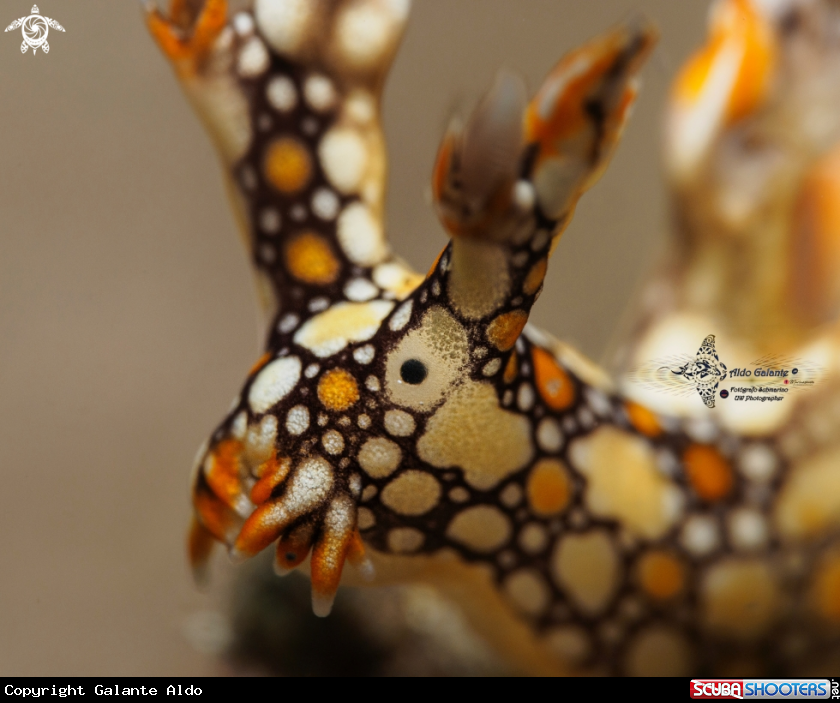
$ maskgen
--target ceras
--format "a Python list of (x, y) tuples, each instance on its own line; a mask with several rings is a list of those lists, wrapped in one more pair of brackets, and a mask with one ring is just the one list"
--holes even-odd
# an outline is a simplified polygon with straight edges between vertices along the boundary
[[(219, 147), (231, 194), (272, 320), (263, 357), (254, 366), (234, 406), (200, 453), (193, 481), (194, 520), (190, 540), (192, 563), (200, 573), (216, 541), (238, 556), (251, 556), (275, 544), (277, 570), (284, 573), (309, 559), (315, 613), (328, 614), (346, 561), (374, 580), (430, 579), (460, 599), (484, 631), (535, 671), (677, 674), (724, 664), (733, 651), (747, 649), (774, 664), (795, 666), (801, 653), (766, 651), (764, 638), (793, 622), (790, 603), (809, 602), (808, 652), (825, 646), (840, 609), (833, 590), (840, 564), (823, 545), (836, 544), (836, 510), (824, 517), (820, 547), (801, 549), (781, 542), (770, 514), (789, 465), (772, 440), (726, 434), (708, 420), (686, 422), (660, 415), (617, 394), (606, 374), (569, 347), (526, 325), (546, 273), (548, 259), (582, 194), (597, 180), (615, 148), (636, 95), (637, 74), (656, 37), (643, 20), (628, 23), (582, 46), (557, 64), (530, 102), (519, 78), (504, 72), (465, 124), (453, 123), (441, 145), (432, 180), (435, 207), (452, 240), (422, 277), (389, 252), (382, 226), (385, 161), (378, 96), (408, 15), (406, 0), (260, 0), (228, 19), (224, 0), (173, 0), (167, 17), (151, 10), (148, 23)], [(801, 520), (803, 498), (794, 491), (783, 508), (788, 520)], [(799, 559), (798, 573), (784, 571), (792, 555)]]

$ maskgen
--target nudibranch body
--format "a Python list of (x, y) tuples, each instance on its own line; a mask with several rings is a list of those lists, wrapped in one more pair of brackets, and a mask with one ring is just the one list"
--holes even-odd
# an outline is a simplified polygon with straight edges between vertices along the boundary
[(435, 205), (452, 239), (424, 277), (414, 273), (387, 248), (382, 223), (385, 162), (378, 96), (409, 11), (406, 0), (260, 0), (228, 20), (221, 0), (174, 0), (167, 19), (152, 11), (149, 25), (217, 142), (261, 287), (274, 312), (264, 354), (253, 367), (234, 406), (200, 453), (193, 481), (191, 559), (200, 573), (216, 541), (245, 558), (275, 544), (277, 570), (285, 573), (309, 560), (315, 612), (328, 614), (346, 562), (374, 581), (429, 579), (460, 601), (480, 629), (534, 671), (654, 674), (725, 668), (735, 654), (791, 669), (836, 646), (840, 609), (839, 497), (812, 488), (834, 469), (819, 465), (802, 481), (771, 440), (750, 440), (724, 432), (707, 420), (681, 423), (617, 396), (606, 375), (570, 348), (526, 324), (546, 273), (548, 258), (582, 193), (598, 179), (620, 135), (636, 92), (636, 74), (654, 42), (652, 29), (633, 22), (587, 44), (558, 63), (530, 103), (518, 78), (503, 73), (465, 125), (453, 124), (441, 146), (432, 181)]
[(720, 421), (733, 432), (766, 435), (799, 432), (812, 423), (801, 416), (819, 415), (837, 427), (840, 417), (831, 404), (840, 370), (840, 222), (836, 203), (840, 200), (840, 43), (840, 11), (836, 3), (823, 0), (728, 0), (714, 4), (710, 13), (708, 43), (690, 59), (675, 81), (667, 111), (665, 161), (673, 203), (674, 236), (665, 262), (646, 284), (642, 304), (616, 362), (623, 375), (622, 388), (640, 402), (688, 416), (703, 412), (691, 397), (676, 397), (651, 390), (645, 373), (633, 373), (648, 362), (692, 349), (698, 339), (713, 333), (730, 366), (746, 366), (757, 360), (797, 359), (809, 361), (821, 371), (816, 393), (799, 393), (788, 402), (763, 404), (725, 403), (715, 409)]

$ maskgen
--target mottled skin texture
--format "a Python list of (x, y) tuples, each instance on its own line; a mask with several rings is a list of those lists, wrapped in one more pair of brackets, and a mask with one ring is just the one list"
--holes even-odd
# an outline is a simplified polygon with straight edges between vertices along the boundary
[(795, 476), (773, 437), (755, 440), (725, 433), (707, 419), (685, 422), (660, 416), (615, 394), (607, 376), (571, 349), (525, 324), (542, 286), (548, 257), (583, 192), (596, 181), (618, 140), (635, 93), (635, 77), (654, 40), (649, 26), (629, 24), (588, 43), (559, 63), (529, 105), (519, 80), (504, 73), (465, 126), (453, 125), (442, 144), (433, 178), (434, 203), (453, 239), (423, 278), (389, 254), (381, 227), (384, 158), (377, 97), (407, 16), (407, 3), (394, 0), (261, 0), (228, 21), (224, 1), (174, 2), (167, 17), (149, 14), (151, 28), (218, 145), (261, 287), (274, 313), (264, 355), (250, 372), (242, 392), (199, 456), (193, 482), (195, 516), (190, 541), (192, 563), (201, 575), (213, 544), (223, 542), (235, 556), (251, 556), (274, 543), (281, 574), (309, 559), (315, 611), (327, 615), (347, 561), (378, 581), (429, 579), (460, 601), (482, 631), (532, 671), (644, 674), (760, 669), (799, 670), (837, 654), (840, 570), (835, 540), (840, 514), (831, 466), (807, 466)]

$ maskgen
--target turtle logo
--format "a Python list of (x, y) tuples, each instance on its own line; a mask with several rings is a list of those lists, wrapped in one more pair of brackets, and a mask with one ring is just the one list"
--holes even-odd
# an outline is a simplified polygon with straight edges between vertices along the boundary
[(16, 20), (5, 29), (6, 32), (22, 27), (23, 42), (21, 46), (21, 52), (26, 53), (28, 48), (32, 48), (34, 55), (40, 47), (45, 54), (49, 52), (49, 45), (47, 41), (47, 37), (50, 27), (64, 33), (66, 30), (56, 21), (40, 14), (37, 5), (33, 5), (30, 15)]
[(676, 375), (680, 375), (694, 384), (705, 405), (710, 408), (715, 408), (715, 393), (721, 380), (726, 378), (727, 368), (719, 359), (715, 347), (715, 335), (709, 335), (704, 340), (699, 349), (695, 358), (677, 370), (670, 372)]

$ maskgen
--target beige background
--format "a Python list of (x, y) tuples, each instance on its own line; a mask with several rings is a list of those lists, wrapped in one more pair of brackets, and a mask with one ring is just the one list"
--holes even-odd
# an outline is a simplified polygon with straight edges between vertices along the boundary
[[(240, 248), (210, 145), (144, 28), (138, 3), (131, 0), (43, 0), (40, 11), (62, 23), (67, 33), (50, 32), (51, 53), (20, 55), (20, 31), (0, 35), (0, 374), (0, 675), (191, 674), (219, 671), (215, 660), (196, 651), (186, 634), (197, 614), (214, 609), (214, 598), (194, 591), (184, 563), (183, 534), (188, 514), (187, 476), (196, 448), (224, 412), (259, 349), (255, 307), (246, 259)], [(625, 140), (604, 180), (584, 200), (553, 261), (547, 287), (533, 315), (538, 323), (599, 358), (624, 306), (661, 244), (667, 214), (658, 172), (660, 114), (671, 75), (702, 36), (706, 2), (690, 0), (415, 0), (414, 16), (388, 85), (384, 120), (392, 163), (388, 223), (396, 249), (423, 271), (445, 242), (427, 204), (427, 181), (439, 137), (453, 109), (469, 107), (502, 64), (520, 70), (533, 88), (564, 51), (638, 9), (657, 20), (664, 38), (645, 75), (645, 86)], [(29, 12), (32, 0), (0, 0), (2, 26)]]

